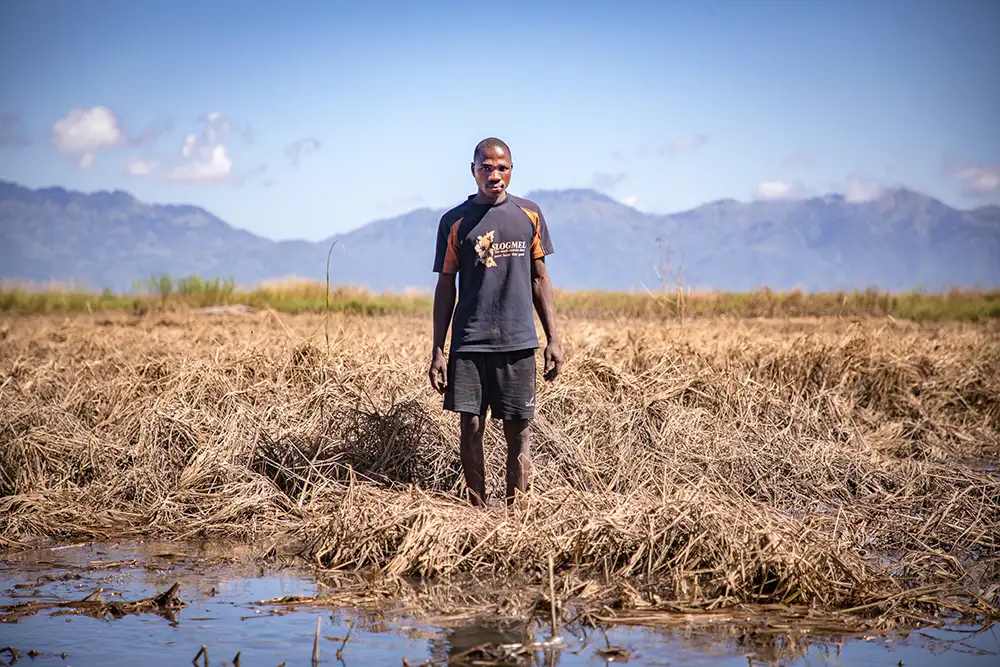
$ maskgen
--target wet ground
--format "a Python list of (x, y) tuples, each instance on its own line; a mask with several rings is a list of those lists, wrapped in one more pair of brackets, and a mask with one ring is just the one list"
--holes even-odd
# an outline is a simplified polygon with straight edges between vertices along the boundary
[[(761, 637), (733, 631), (733, 627), (653, 629), (617, 626), (585, 636), (565, 630), (558, 646), (547, 646), (549, 628), (500, 627), (462, 621), (460, 617), (429, 623), (403, 615), (384, 616), (355, 609), (289, 609), (259, 602), (291, 595), (313, 595), (326, 589), (307, 568), (262, 566), (231, 548), (208, 544), (143, 543), (46, 547), (8, 555), (0, 564), (0, 650), (0, 665), (107, 667), (121, 665), (188, 666), (204, 646), (208, 657), (199, 656), (197, 665), (233, 665), (238, 653), (240, 667), (311, 665), (319, 618), (319, 665), (337, 666), (448, 664), (500, 664), (574, 667), (626, 662), (630, 665), (901, 665), (1000, 665), (1000, 629), (963, 627), (918, 630), (887, 636), (818, 636), (795, 631)], [(172, 596), (156, 598), (178, 584), (175, 594), (186, 605), (177, 609)]]

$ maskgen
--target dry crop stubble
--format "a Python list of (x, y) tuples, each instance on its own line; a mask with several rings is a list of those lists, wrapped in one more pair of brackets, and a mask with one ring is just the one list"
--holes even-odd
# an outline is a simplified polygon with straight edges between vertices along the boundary
[[(564, 321), (564, 345), (569, 363), (556, 384), (540, 384), (534, 442), (534, 490), (509, 512), (500, 502), (482, 512), (462, 504), (456, 421), (426, 384), (428, 320), (332, 316), (329, 354), (320, 315), (201, 318), (180, 312), (153, 316), (7, 317), (0, 344), (0, 538), (11, 549), (35, 536), (68, 538), (147, 535), (244, 539), (304, 556), (325, 569), (440, 579), (545, 573), (552, 555), (568, 595), (618, 610), (717, 608), (740, 603), (788, 603), (877, 617), (883, 622), (960, 610), (997, 614), (1000, 480), (982, 465), (1000, 454), (1000, 339), (997, 324), (924, 324), (822, 320), (700, 320), (678, 326), (656, 321)], [(501, 430), (491, 423), (487, 436), (489, 487), (494, 496), (504, 488)]]

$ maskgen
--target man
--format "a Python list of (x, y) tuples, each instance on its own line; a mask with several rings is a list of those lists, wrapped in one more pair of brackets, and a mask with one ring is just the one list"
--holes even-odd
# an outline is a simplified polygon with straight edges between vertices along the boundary
[[(544, 353), (544, 380), (553, 381), (561, 370), (563, 358), (555, 323), (552, 289), (544, 258), (554, 252), (545, 220), (537, 204), (507, 193), (513, 166), (510, 150), (502, 140), (490, 137), (476, 145), (471, 169), (479, 190), (441, 218), (433, 270), (439, 274), (433, 306), (433, 348), (429, 374), (430, 384), (444, 396), (444, 408), (460, 413), (460, 447), (463, 472), (473, 505), (484, 505), (486, 500), (483, 445), (487, 408), (494, 419), (502, 420), (507, 449), (506, 502), (511, 505), (516, 492), (528, 491), (530, 473), (530, 424), (535, 415), (535, 351), (539, 346), (531, 307), (537, 310), (547, 341)], [(451, 346), (447, 361), (443, 348), (453, 313)], [(458, 283), (456, 308), (456, 274)]]

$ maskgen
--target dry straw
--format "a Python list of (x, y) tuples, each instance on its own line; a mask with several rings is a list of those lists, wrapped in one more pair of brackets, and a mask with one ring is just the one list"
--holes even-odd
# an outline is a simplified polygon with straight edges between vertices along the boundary
[[(270, 552), (297, 553), (330, 572), (365, 571), (372, 583), (417, 576), (444, 583), (466, 577), (525, 577), (546, 591), (551, 558), (558, 594), (540, 607), (547, 616), (558, 601), (582, 601), (594, 619), (650, 619), (659, 613), (713, 612), (743, 604), (799, 605), (843, 617), (932, 622), (946, 613), (997, 614), (1000, 480), (983, 466), (1000, 455), (1000, 340), (997, 325), (890, 325), (883, 322), (704, 320), (679, 326), (653, 322), (565, 322), (564, 344), (569, 362), (557, 384), (540, 386), (534, 437), (534, 488), (510, 510), (498, 502), (481, 512), (462, 503), (456, 420), (441, 411), (438, 397), (424, 385), (429, 322), (423, 319), (335, 317), (339, 336), (327, 354), (323, 343), (324, 315), (282, 316), (269, 312), (241, 318), (200, 318), (179, 313), (144, 317), (14, 317), (5, 321), (0, 347), (0, 540), (11, 550), (35, 537), (102, 539), (130, 535), (250, 539)], [(503, 454), (497, 427), (487, 434), (489, 484), (494, 493), (503, 488)]]

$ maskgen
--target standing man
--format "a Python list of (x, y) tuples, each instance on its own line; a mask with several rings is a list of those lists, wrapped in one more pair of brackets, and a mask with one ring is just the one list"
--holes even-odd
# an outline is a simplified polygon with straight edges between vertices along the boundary
[[(439, 226), (434, 267), (439, 276), (434, 297), (432, 358), (428, 374), (432, 386), (444, 396), (444, 408), (461, 414), (460, 447), (463, 472), (473, 505), (486, 504), (483, 444), (487, 408), (494, 419), (502, 419), (507, 448), (506, 501), (511, 505), (516, 491), (525, 492), (529, 489), (530, 463), (530, 422), (534, 418), (536, 369), (535, 350), (540, 347), (533, 320), (533, 307), (538, 313), (547, 341), (544, 353), (544, 379), (552, 382), (560, 372), (563, 358), (555, 323), (553, 295), (544, 257), (554, 252), (545, 220), (537, 204), (507, 193), (513, 165), (508, 145), (496, 138), (486, 138), (476, 146), (471, 169), (479, 189), (476, 194), (443, 215)], [(453, 328), (448, 360), (443, 349), (450, 322)], [(458, 281), (456, 308), (456, 274)]]

